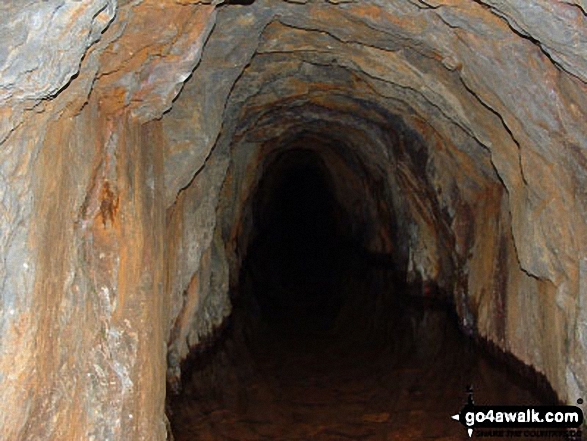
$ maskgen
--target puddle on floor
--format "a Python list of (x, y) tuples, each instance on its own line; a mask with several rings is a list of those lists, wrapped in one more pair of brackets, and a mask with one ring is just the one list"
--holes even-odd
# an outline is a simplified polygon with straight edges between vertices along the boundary
[(391, 328), (383, 339), (365, 340), (358, 329), (355, 337), (351, 331), (313, 332), (273, 325), (258, 328), (253, 339), (241, 333), (233, 326), (214, 350), (193, 361), (181, 395), (172, 400), (170, 417), (176, 440), (422, 440), (469, 440), (464, 428), (449, 417), (461, 410), (466, 398), (466, 385), (473, 385), (476, 404), (548, 404), (527, 389), (518, 385), (518, 381), (481, 353), (471, 340), (460, 333), (454, 319), (445, 307), (403, 299), (397, 300)]

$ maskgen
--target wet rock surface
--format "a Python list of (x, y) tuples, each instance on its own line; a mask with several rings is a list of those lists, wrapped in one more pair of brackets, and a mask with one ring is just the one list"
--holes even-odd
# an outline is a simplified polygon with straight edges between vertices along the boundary
[[(342, 284), (355, 296), (360, 289), (364, 303), (373, 301), (375, 286), (388, 292), (378, 294), (388, 299), (385, 326), (378, 329), (367, 327), (360, 321), (339, 321), (336, 327), (321, 326), (328, 321), (327, 308), (322, 308), (323, 315), (305, 310), (302, 315), (281, 315), (277, 318), (266, 314), (251, 318), (251, 312), (236, 308), (229, 328), (209, 350), (194, 356), (186, 366), (182, 394), (169, 398), (169, 413), (175, 441), (202, 440), (269, 440), (280, 439), (303, 440), (336, 440), (355, 439), (378, 440), (464, 440), (469, 438), (462, 426), (449, 417), (461, 409), (466, 399), (466, 387), (473, 384), (476, 404), (548, 404), (548, 400), (534, 390), (459, 331), (456, 318), (446, 303), (412, 297), (394, 289), (384, 271), (362, 267), (358, 261)], [(245, 332), (241, 325), (259, 319), (270, 319)], [(304, 293), (290, 289), (287, 295)], [(299, 284), (295, 289), (306, 290), (306, 286)]]
[[(332, 1), (52, 0), (38, 2), (7, 0), (0, 7), (5, 26), (0, 29), (0, 256), (0, 437), (10, 440), (162, 440), (166, 438), (165, 383), (181, 381), (181, 361), (232, 314), (231, 290), (235, 289), (250, 246), (259, 234), (253, 201), (260, 185), (282, 153), (310, 149), (330, 172), (339, 215), (350, 220), (335, 227), (350, 241), (397, 270), (404, 280), (416, 283), (418, 293), (447, 292), (462, 325), (544, 374), (561, 399), (569, 402), (587, 394), (587, 278), (585, 246), (587, 242), (587, 98), (584, 0), (446, 0)], [(388, 319), (372, 312), (363, 316), (377, 328)], [(357, 299), (348, 314), (365, 305)]]

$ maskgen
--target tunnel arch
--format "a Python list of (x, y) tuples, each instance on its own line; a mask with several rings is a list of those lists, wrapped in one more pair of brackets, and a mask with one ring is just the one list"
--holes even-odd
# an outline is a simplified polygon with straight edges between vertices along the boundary
[[(441, 291), (450, 292), (464, 327), (502, 346), (517, 327), (519, 305), (527, 303), (527, 296), (519, 292), (548, 292), (551, 288), (536, 273), (550, 270), (528, 260), (525, 222), (526, 178), (523, 167), (530, 151), (520, 148), (532, 144), (527, 135), (533, 128), (517, 133), (521, 109), (513, 106), (503, 110), (503, 102), (512, 103), (505, 90), (493, 90), (480, 69), (488, 59), (483, 53), (500, 53), (498, 39), (510, 32), (502, 23), (491, 21), (500, 31), (482, 48), (476, 38), (484, 33), (483, 27), (453, 25), (472, 12), (458, 8), (442, 8), (438, 11), (411, 7), (393, 12), (413, 20), (413, 27), (398, 21), (392, 32), (376, 25), (377, 21), (391, 19), (389, 15), (377, 17), (367, 13), (367, 24), (351, 37), (342, 23), (349, 23), (354, 12), (367, 10), (361, 6), (349, 4), (334, 10), (318, 5), (279, 5), (271, 12), (254, 5), (248, 11), (227, 8), (221, 12), (208, 46), (210, 59), (205, 51), (194, 81), (188, 82), (165, 121), (173, 131), (182, 126), (183, 109), (198, 102), (209, 78), (218, 78), (218, 59), (230, 60), (232, 72), (218, 95), (227, 99), (222, 108), (221, 130), (212, 150), (217, 157), (231, 157), (218, 207), (217, 240), (226, 244), (228, 286), (236, 286), (239, 265), (236, 248), (241, 254), (245, 244), (237, 244), (250, 213), (239, 214), (253, 186), (247, 185), (265, 154), (261, 147), (283, 136), (292, 136), (307, 128), (325, 138), (342, 133), (355, 139), (355, 150), (376, 149), (365, 163), (376, 169), (385, 157), (387, 176), (383, 179), (393, 201), (394, 218), (405, 245), (398, 259), (404, 262), (406, 280), (439, 286)], [(544, 59), (538, 48), (521, 41), (513, 43), (517, 51), (540, 64)], [(549, 364), (539, 370), (564, 385), (562, 372)], [(514, 351), (526, 362), (536, 363), (521, 342)], [(246, 34), (251, 28), (257, 31), (241, 46), (230, 36)], [(555, 71), (545, 66), (546, 84), (554, 86)], [(431, 34), (415, 32), (418, 23), (426, 24)], [(508, 277), (499, 276), (505, 267), (498, 261), (506, 261)], [(439, 21), (426, 22), (428, 13), (436, 15)], [(185, 173), (174, 165), (175, 180)], [(459, 35), (442, 36), (447, 27)], [(506, 311), (505, 305), (514, 302), (518, 307)], [(514, 75), (508, 63), (503, 75)], [(193, 174), (193, 168), (184, 168), (186, 177)], [(458, 55), (448, 46), (460, 47)], [(462, 48), (465, 40), (472, 47)], [(491, 240), (493, 234), (503, 239)]]
[(390, 238), (381, 230), (364, 240), (370, 250), (385, 250), (390, 242), (404, 280), (420, 282), (419, 296), (429, 293), (426, 283), (433, 283), (451, 296), (461, 325), (471, 334), (488, 341), (545, 376), (562, 401), (573, 402), (587, 391), (586, 291), (587, 183), (587, 111), (586, 16), (581, 1), (498, 0), (281, 1), (99, 0), (84, 2), (68, 1), (20, 5), (12, 1), (0, 6), (10, 35), (0, 61), (0, 176), (1, 222), (0, 301), (0, 363), (8, 374), (0, 375), (1, 433), (7, 439), (165, 439), (165, 383), (180, 385), (181, 365), (190, 353), (205, 349), (231, 321), (230, 296), (248, 233), (248, 206), (268, 152), (306, 132), (326, 143), (343, 140), (356, 157), (347, 164), (370, 183), (364, 203), (381, 224), (392, 223)]
[[(362, 162), (360, 155), (356, 156), (356, 150), (337, 139), (328, 138), (324, 133), (305, 132), (295, 135), (289, 133), (285, 136), (263, 143), (259, 152), (255, 152), (248, 163), (235, 164), (228, 172), (230, 186), (225, 186), (223, 199), (232, 200), (228, 195), (237, 188), (246, 193), (240, 204), (232, 204), (226, 208), (227, 212), (219, 211), (219, 217), (226, 226), (223, 239), (227, 245), (234, 244), (234, 249), (226, 249), (236, 265), (231, 270), (233, 287), (239, 274), (240, 263), (246, 256), (246, 249), (255, 236), (251, 235), (254, 230), (255, 205), (259, 191), (267, 178), (272, 176), (281, 159), (289, 154), (306, 151), (316, 157), (328, 178), (330, 186), (342, 217), (349, 220), (340, 226), (341, 232), (349, 241), (361, 245), (374, 252), (387, 253), (391, 251), (393, 217), (390, 200), (378, 200), (374, 195), (376, 191), (385, 192), (383, 188), (376, 187), (382, 185), (382, 176), (372, 177), (368, 169)], [(242, 169), (255, 170), (247, 175), (242, 173)], [(245, 178), (241, 181), (230, 177), (234, 175)]]
[[(305, 80), (303, 92), (294, 91), (290, 97), (285, 96), (261, 105), (263, 91), (241, 100), (239, 92), (255, 90), (249, 83), (248, 78), (257, 76), (263, 69), (255, 67), (254, 60), (236, 85), (233, 92), (237, 99), (234, 108), (238, 112), (230, 149), (238, 156), (240, 151), (248, 152), (250, 160), (234, 161), (231, 166), (241, 170), (233, 172), (230, 168), (228, 173), (247, 179), (258, 163), (263, 165), (264, 155), (272, 155), (270, 150), (300, 136), (299, 132), (309, 131), (316, 137), (349, 145), (345, 151), (354, 156), (354, 167), (364, 168), (361, 173), (371, 182), (371, 191), (388, 211), (385, 222), (401, 224), (394, 230), (395, 238), (386, 237), (387, 247), (392, 240), (399, 248), (396, 257), (404, 274), (411, 270), (410, 279), (439, 282), (447, 292), (453, 290), (455, 269), (461, 264), (458, 257), (445, 251), (455, 248), (455, 236), (451, 226), (457, 213), (446, 212), (447, 201), (441, 197), (449, 199), (452, 206), (458, 197), (459, 186), (471, 192), (468, 196), (472, 206), (477, 196), (485, 191), (505, 197), (486, 150), (456, 126), (452, 132), (461, 148), (456, 148), (451, 140), (440, 138), (437, 131), (424, 120), (410, 121), (413, 115), (403, 107), (408, 119), (419, 131), (409, 127), (404, 117), (393, 114), (399, 108), (377, 95), (361, 95), (354, 86), (362, 82), (355, 78), (351, 84), (342, 83), (330, 73), (329, 77), (333, 84), (328, 87)], [(410, 244), (420, 248), (415, 254), (408, 244), (410, 218), (414, 228), (415, 219), (430, 232), (428, 244)], [(270, 90), (277, 83), (292, 76), (295, 70), (278, 69), (278, 77), (268, 82), (260, 80), (263, 87)], [(419, 252), (423, 252), (421, 267), (434, 268), (432, 274), (418, 274), (413, 261), (409, 263), (410, 253), (412, 258)], [(448, 158), (436, 155), (435, 146), (442, 146), (443, 151), (457, 150), (458, 154), (448, 154)], [(246, 192), (249, 187), (231, 178), (227, 180), (232, 187)], [(429, 175), (438, 171), (454, 181), (441, 183), (438, 176), (431, 179)], [(460, 204), (466, 216), (471, 216), (471, 209), (464, 200)], [(366, 244), (367, 249), (385, 249), (385, 244)], [(225, 243), (233, 243), (235, 235), (227, 235), (225, 226)], [(247, 214), (242, 223), (232, 219), (233, 225), (247, 225)], [(435, 221), (442, 234), (429, 228)], [(234, 277), (239, 274), (238, 265), (230, 273)], [(235, 213), (239, 210), (232, 204), (228, 209)], [(226, 114), (231, 115), (230, 99)], [(227, 135), (219, 143), (228, 143)], [(231, 197), (224, 196), (225, 200), (234, 201)], [(318, 68), (325, 75), (327, 69)], [(406, 203), (405, 193), (410, 195)], [(240, 250), (246, 247), (239, 243)], [(482, 153), (476, 156), (470, 152)]]

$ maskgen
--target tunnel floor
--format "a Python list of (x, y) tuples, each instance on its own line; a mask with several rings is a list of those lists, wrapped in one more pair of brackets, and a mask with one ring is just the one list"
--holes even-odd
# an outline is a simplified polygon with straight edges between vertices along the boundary
[[(376, 321), (369, 323), (359, 305), (352, 305), (340, 311), (340, 319), (326, 328), (308, 326), (308, 320), (290, 320), (282, 315), (278, 320), (260, 321), (251, 310), (251, 304), (237, 302), (230, 326), (210, 349), (194, 357), (186, 366), (183, 381), (183, 392), (171, 400), (168, 411), (176, 441), (199, 440), (461, 440), (469, 439), (463, 426), (449, 417), (461, 410), (466, 398), (466, 385), (473, 384), (476, 404), (550, 404), (527, 388), (518, 385), (520, 378), (487, 355), (459, 330), (450, 308), (438, 301), (418, 299), (401, 292), (383, 293), (390, 302), (377, 305), (385, 311), (383, 326)], [(362, 295), (373, 295), (375, 289), (391, 290), (385, 271), (363, 265), (352, 265), (344, 285), (350, 290), (363, 290)]]

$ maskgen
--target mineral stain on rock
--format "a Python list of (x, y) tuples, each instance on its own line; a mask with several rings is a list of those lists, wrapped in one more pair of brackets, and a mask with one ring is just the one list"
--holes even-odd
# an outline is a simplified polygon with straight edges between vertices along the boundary
[(109, 181), (105, 181), (103, 184), (100, 196), (100, 208), (99, 206), (100, 215), (105, 229), (108, 221), (113, 225), (115, 219), (119, 204), (119, 199), (117, 195), (111, 190)]
[[(225, 379), (196, 402), (184, 392), (182, 399), (198, 412), (216, 402), (196, 424), (201, 430), (227, 429), (226, 421), (236, 420), (244, 438), (280, 436), (274, 420), (294, 426), (307, 437), (344, 438), (376, 437), (394, 425), (415, 438), (422, 435), (423, 410), (434, 399), (415, 378), (428, 375), (410, 362), (387, 371), (358, 363), (383, 351), (391, 363), (404, 342), (413, 341), (412, 355), (439, 375), (457, 371), (453, 357), (472, 353), (466, 341), (445, 357), (432, 343), (449, 344), (445, 325), (458, 323), (472, 339), (509, 356), (542, 376), (562, 402), (571, 403), (587, 395), (586, 297), (587, 183), (587, 31), (584, 2), (528, 0), (340, 1), (71, 0), (32, 2), (0, 1), (0, 115), (0, 438), (8, 440), (166, 440), (166, 381), (177, 386), (191, 377), (185, 361), (205, 343), (231, 345), (220, 358), (246, 353), (271, 373), (265, 380), (239, 360), (239, 368), (205, 372)], [(262, 315), (274, 309), (273, 326), (292, 316), (346, 333), (341, 345), (321, 338), (309, 349), (331, 361), (316, 363), (304, 355), (304, 340), (291, 341), (293, 353), (280, 348), (279, 339), (261, 338)], [(402, 296), (446, 303), (453, 321), (427, 309), (406, 307)], [(491, 368), (470, 359), (469, 372), (510, 388)], [(281, 379), (287, 384), (285, 413), (269, 411)], [(275, 192), (303, 170), (319, 179), (291, 185), (282, 198)], [(310, 374), (310, 385), (295, 380), (288, 358)], [(231, 328), (251, 346), (213, 332)], [(333, 424), (311, 418), (310, 408), (321, 408)], [(396, 310), (407, 311), (405, 326), (393, 329)], [(449, 395), (462, 386), (450, 383), (443, 389)], [(174, 425), (183, 411), (174, 404)], [(298, 223), (298, 231), (276, 228)], [(240, 387), (249, 380), (257, 393)], [(406, 390), (392, 382), (400, 377)]]

